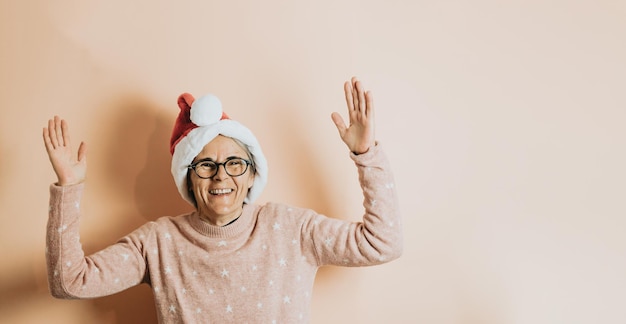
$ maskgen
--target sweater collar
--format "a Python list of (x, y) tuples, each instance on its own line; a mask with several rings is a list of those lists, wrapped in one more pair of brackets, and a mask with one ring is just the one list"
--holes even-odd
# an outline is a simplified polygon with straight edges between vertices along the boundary
[(192, 213), (189, 217), (191, 226), (198, 232), (203, 235), (216, 238), (227, 238), (237, 236), (251, 226), (253, 219), (253, 212), (256, 207), (244, 204), (242, 213), (236, 221), (226, 226), (218, 226), (212, 225), (202, 220), (197, 211)]

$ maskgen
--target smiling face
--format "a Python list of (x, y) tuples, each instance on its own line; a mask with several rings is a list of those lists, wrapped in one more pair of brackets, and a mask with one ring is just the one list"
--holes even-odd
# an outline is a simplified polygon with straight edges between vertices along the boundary
[[(189, 170), (190, 190), (196, 201), (197, 210), (201, 218), (213, 225), (222, 226), (242, 215), (243, 203), (254, 180), (254, 174), (252, 168), (248, 168), (246, 172), (240, 176), (234, 177), (227, 174), (223, 166), (220, 166), (216, 175), (208, 179), (201, 179), (193, 170)], [(247, 151), (231, 138), (219, 135), (206, 145), (193, 161), (208, 160), (221, 163), (230, 158), (238, 158), (249, 159)]]

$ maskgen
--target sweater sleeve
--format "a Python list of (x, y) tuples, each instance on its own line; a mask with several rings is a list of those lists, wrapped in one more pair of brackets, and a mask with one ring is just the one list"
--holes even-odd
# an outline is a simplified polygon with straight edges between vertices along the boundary
[(358, 155), (350, 154), (358, 169), (359, 179), (364, 198), (363, 204), (365, 212), (360, 222), (352, 222), (331, 218), (321, 215), (315, 215), (307, 220), (303, 227), (303, 235), (308, 236), (312, 245), (318, 265), (364, 266), (380, 264), (396, 259), (402, 254), (403, 246), (401, 219), (394, 180), (388, 161), (381, 147), (377, 144), (364, 154)]
[(114, 294), (142, 282), (145, 276), (146, 267), (138, 238), (142, 229), (138, 229), (134, 235), (129, 235), (116, 243), (90, 256), (85, 256), (80, 241), (79, 232), (80, 202), (84, 188), (83, 184), (69, 186), (50, 185), (50, 199), (49, 216), (47, 228), (46, 251), (48, 278), (49, 287), (52, 295), (57, 298), (72, 299), (92, 298)]

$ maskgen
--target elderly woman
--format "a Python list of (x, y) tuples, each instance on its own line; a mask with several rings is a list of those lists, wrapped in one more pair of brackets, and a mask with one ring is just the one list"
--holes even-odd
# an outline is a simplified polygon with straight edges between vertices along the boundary
[(362, 89), (361, 82), (354, 78), (343, 85), (350, 119), (347, 126), (338, 113), (332, 113), (332, 118), (356, 165), (364, 197), (364, 214), (361, 222), (350, 222), (327, 217), (311, 210), (275, 203), (253, 204), (267, 181), (267, 164), (256, 138), (246, 127), (228, 118), (216, 97), (210, 95), (195, 99), (187, 93), (177, 99), (180, 110), (171, 138), (172, 172), (181, 196), (195, 207), (195, 211), (175, 217), (163, 217), (142, 226), (105, 249), (86, 257), (79, 242), (79, 209), (86, 171), (86, 146), (81, 142), (76, 159), (71, 147), (67, 123), (56, 116), (43, 131), (45, 146), (58, 181), (50, 186), (50, 210), (47, 231), (47, 261), (49, 285), (53, 296), (68, 299), (91, 298), (113, 294), (142, 283), (150, 284), (154, 295), (159, 322), (166, 323), (230, 322), (235, 323), (289, 323), (308, 322), (312, 288), (317, 269), (323, 265), (366, 266), (388, 262), (400, 256), (402, 249), (402, 237), (396, 193), (390, 168), (381, 147), (374, 139), (373, 97)]

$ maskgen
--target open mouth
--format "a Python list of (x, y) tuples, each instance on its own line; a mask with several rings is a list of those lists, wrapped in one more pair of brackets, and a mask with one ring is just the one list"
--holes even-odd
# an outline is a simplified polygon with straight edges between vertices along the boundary
[(222, 189), (215, 189), (209, 190), (209, 193), (212, 195), (225, 195), (233, 192), (235, 190), (231, 189), (227, 189), (226, 188)]

